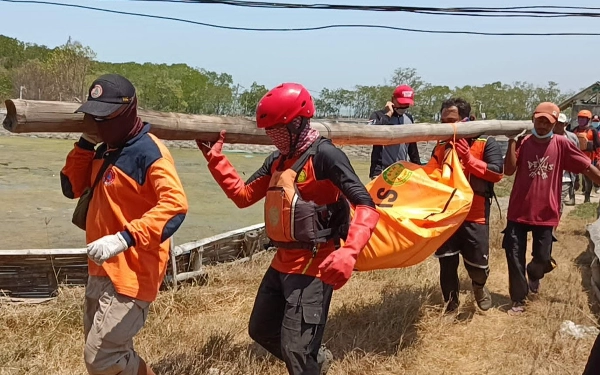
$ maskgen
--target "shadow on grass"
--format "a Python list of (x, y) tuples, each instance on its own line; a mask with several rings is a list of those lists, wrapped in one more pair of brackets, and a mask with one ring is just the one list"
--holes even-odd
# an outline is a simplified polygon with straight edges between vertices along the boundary
[(169, 356), (152, 365), (153, 370), (158, 374), (165, 375), (201, 375), (208, 374), (212, 375), (233, 374), (263, 374), (272, 373), (274, 368), (282, 365), (279, 360), (269, 354), (265, 350), (255, 343), (247, 344), (236, 343), (234, 336), (231, 332), (215, 332), (197, 349), (192, 348), (188, 351)]
[(381, 301), (369, 304), (343, 306), (330, 316), (327, 325), (323, 342), (332, 352), (336, 358), (342, 358), (354, 351), (358, 350), (363, 353), (394, 355), (398, 352), (414, 344), (417, 339), (417, 326), (424, 313), (424, 307), (433, 303), (441, 303), (436, 287), (421, 287), (415, 286), (402, 290), (394, 290), (384, 289), (381, 293)]

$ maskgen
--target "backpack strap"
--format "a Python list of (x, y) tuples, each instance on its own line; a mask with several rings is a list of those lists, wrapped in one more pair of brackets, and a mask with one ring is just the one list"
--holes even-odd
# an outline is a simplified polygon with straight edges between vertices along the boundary
[(97, 174), (94, 182), (92, 186), (91, 185), (91, 190), (93, 191), (103, 176), (108, 167), (111, 163), (109, 158), (106, 158), (103, 163), (100, 169)]

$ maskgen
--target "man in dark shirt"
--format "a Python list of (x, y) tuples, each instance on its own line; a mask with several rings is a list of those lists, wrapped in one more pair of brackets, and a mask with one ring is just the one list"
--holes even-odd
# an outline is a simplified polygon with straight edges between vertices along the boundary
[[(394, 91), (391, 100), (387, 102), (385, 109), (373, 112), (370, 117), (369, 125), (405, 125), (414, 123), (413, 117), (405, 112), (409, 107), (414, 104), (414, 91), (409, 85), (400, 85)], [(417, 144), (415, 143), (380, 146), (374, 144), (371, 155), (371, 163), (369, 177), (372, 179), (376, 178), (384, 170), (391, 165), (399, 161), (411, 161), (412, 163), (421, 164)]]
[[(435, 257), (439, 259), (440, 267), (440, 283), (447, 313), (456, 312), (459, 306), (459, 293), (460, 285), (458, 273), (459, 261), (459, 255), (462, 255), (464, 265), (471, 280), (474, 297), (479, 308), (485, 311), (492, 307), (492, 301), (490, 291), (485, 287), (489, 274), (489, 230), (491, 199), (494, 195), (494, 184), (500, 181), (503, 177), (503, 161), (501, 149), (494, 137), (481, 136), (473, 138), (464, 138), (455, 142), (454, 146), (464, 168), (464, 172), (474, 193), (474, 197), (469, 214), (454, 235), (436, 251)], [(464, 121), (469, 121), (471, 108), (470, 104), (461, 98), (451, 98), (442, 102), (441, 115), (441, 123), (454, 123)], [(451, 145), (446, 142), (439, 142), (434, 150), (429, 165), (441, 166), (446, 151)]]

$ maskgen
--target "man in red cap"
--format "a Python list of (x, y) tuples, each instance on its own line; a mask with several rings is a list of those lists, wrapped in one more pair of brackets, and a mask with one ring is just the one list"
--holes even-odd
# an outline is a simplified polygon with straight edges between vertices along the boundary
[[(385, 108), (381, 110), (373, 112), (370, 117), (369, 125), (400, 125), (413, 124), (414, 120), (410, 114), (406, 113), (407, 109), (414, 104), (414, 91), (409, 85), (400, 85), (394, 91), (391, 100), (387, 102)], [(417, 144), (415, 143), (380, 146), (375, 144), (372, 149), (369, 177), (372, 179), (376, 178), (384, 170), (391, 165), (399, 161), (406, 161), (410, 160), (412, 163), (421, 164)]]
[[(553, 235), (554, 228), (559, 225), (563, 170), (575, 173), (581, 173), (595, 183), (600, 182), (600, 172), (583, 152), (564, 136), (554, 136), (553, 130), (559, 118), (560, 110), (554, 103), (544, 102), (538, 105), (532, 117), (534, 125), (530, 135), (517, 139), (510, 137), (504, 164), (504, 174), (510, 176), (516, 174), (508, 205), (507, 221), (502, 244), (506, 253), (509, 275), (509, 292), (512, 302), (509, 314), (514, 315), (523, 313), (526, 298), (529, 292), (538, 294), (541, 278), (557, 266), (551, 256), (552, 244), (556, 240)], [(532, 232), (533, 240), (532, 261), (526, 265), (527, 232)]]

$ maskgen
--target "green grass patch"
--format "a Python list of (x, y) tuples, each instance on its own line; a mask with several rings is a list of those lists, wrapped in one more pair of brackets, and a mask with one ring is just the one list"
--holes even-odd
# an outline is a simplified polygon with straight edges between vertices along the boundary
[(506, 197), (510, 196), (514, 180), (514, 175), (512, 176), (506, 176), (499, 182), (495, 184), (494, 189), (495, 192), (497, 197)]
[(583, 203), (576, 206), (568, 215), (584, 219), (592, 219), (592, 220), (596, 219), (597, 215), (598, 203)]

